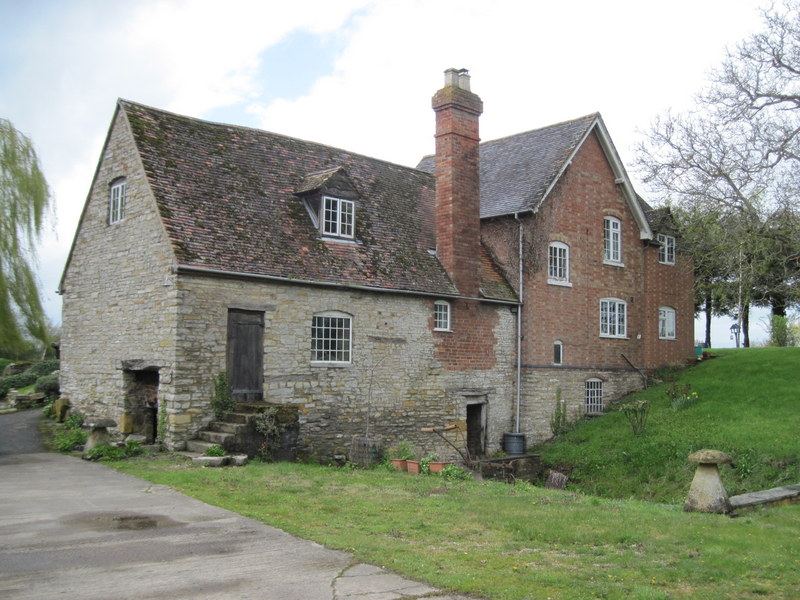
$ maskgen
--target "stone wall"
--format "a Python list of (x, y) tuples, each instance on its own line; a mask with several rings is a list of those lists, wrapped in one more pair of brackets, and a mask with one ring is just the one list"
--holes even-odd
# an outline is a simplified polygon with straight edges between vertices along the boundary
[[(186, 274), (180, 276), (179, 349), (176, 357), (174, 409), (185, 417), (175, 433), (186, 440), (211, 419), (210, 402), (214, 377), (225, 368), (227, 315), (230, 308), (264, 311), (264, 386), (266, 402), (298, 405), (300, 412), (300, 454), (321, 456), (346, 455), (353, 435), (381, 435), (388, 446), (405, 439), (414, 442), (420, 453), (434, 451), (450, 457), (455, 453), (437, 437), (419, 430), (424, 427), (441, 427), (454, 422), (464, 423), (469, 402), (486, 402), (489, 449), (500, 449), (503, 433), (509, 429), (514, 395), (514, 316), (506, 305), (484, 305), (473, 314), (491, 329), (485, 340), (494, 365), (490, 371), (480, 367), (452, 369), (453, 361), (443, 361), (440, 338), (449, 334), (432, 331), (433, 298), (349, 290), (265, 281), (248, 281)], [(345, 366), (317, 366), (310, 361), (311, 324), (314, 313), (337, 311), (351, 315), (353, 331), (353, 361)], [(472, 327), (485, 325), (473, 321)]]
[[(64, 277), (61, 352), (61, 390), (76, 409), (90, 418), (111, 418), (118, 421), (124, 410), (126, 394), (125, 361), (159, 371), (161, 400), (169, 403), (172, 398), (172, 367), (175, 350), (175, 316), (177, 304), (172, 266), (172, 254), (125, 118), (119, 112), (114, 121), (86, 202)], [(109, 225), (108, 210), (110, 185), (121, 177), (126, 177), (127, 194), (125, 219)]]

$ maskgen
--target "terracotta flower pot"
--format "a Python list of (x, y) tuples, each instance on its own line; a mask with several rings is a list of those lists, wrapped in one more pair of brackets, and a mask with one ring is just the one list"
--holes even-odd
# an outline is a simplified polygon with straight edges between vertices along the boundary
[(444, 462), (436, 461), (432, 461), (428, 464), (429, 468), (429, 472), (434, 473), (441, 472), (448, 463)]
[(420, 462), (417, 460), (406, 460), (408, 473), (412, 473), (419, 474), (420, 472)]
[(407, 469), (407, 460), (405, 459), (391, 459), (391, 462), (394, 468), (401, 471), (406, 471)]

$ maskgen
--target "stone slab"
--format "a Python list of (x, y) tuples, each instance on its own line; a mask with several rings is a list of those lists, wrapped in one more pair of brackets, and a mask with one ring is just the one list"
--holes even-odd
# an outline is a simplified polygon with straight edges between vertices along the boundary
[(756, 505), (800, 502), (800, 484), (785, 486), (756, 492), (748, 493), (730, 497), (729, 501), (732, 509), (751, 507)]

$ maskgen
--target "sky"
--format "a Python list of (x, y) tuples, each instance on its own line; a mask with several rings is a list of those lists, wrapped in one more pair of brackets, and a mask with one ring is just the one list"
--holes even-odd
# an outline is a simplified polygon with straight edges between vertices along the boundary
[[(38, 248), (38, 270), (48, 317), (60, 324), (58, 285), (118, 97), (206, 120), (258, 128), (339, 147), (412, 167), (434, 148), (431, 95), (443, 85), (443, 70), (452, 67), (470, 70), (472, 87), (485, 103), (480, 125), (482, 140), (491, 140), (599, 111), (638, 191), (653, 201), (633, 170), (634, 148), (657, 115), (667, 110), (686, 110), (728, 48), (763, 28), (759, 10), (767, 0), (674, 0), (670, 2), (573, 0), (558, 3), (533, 0), (145, 0), (0, 0), (0, 114), (33, 140), (55, 202), (54, 214)], [(730, 346), (729, 319), (715, 319), (712, 341), (715, 347)], [(765, 313), (755, 310), (750, 322), (753, 342), (763, 341)], [(697, 322), (695, 339), (703, 339), (702, 321)]]

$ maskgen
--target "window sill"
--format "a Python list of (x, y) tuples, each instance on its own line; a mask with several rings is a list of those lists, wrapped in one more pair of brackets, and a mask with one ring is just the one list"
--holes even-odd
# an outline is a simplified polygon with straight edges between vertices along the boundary
[(324, 235), (320, 237), (320, 241), (327, 242), (336, 242), (352, 244), (358, 245), (358, 241), (353, 238), (339, 237), (328, 235)]
[(659, 340), (666, 341), (675, 341), (678, 339), (675, 337), (663, 337), (659, 336)]
[(311, 361), (310, 364), (311, 367), (329, 368), (345, 368), (351, 366), (352, 362), (344, 362), (322, 361)]
[(434, 328), (433, 330), (434, 332), (447, 333), (452, 333), (453, 330), (449, 328), (446, 329), (442, 328)]
[(563, 287), (570, 287), (570, 289), (573, 285), (570, 281), (553, 279), (548, 278), (547, 283), (549, 285), (551, 285)]
[(604, 259), (603, 264), (610, 266), (621, 268), (622, 268), (626, 267), (624, 263), (619, 261), (611, 261), (613, 260)]
[(606, 339), (628, 340), (630, 340), (630, 337), (626, 335), (624, 336), (617, 336), (605, 334), (600, 333), (599, 337)]

